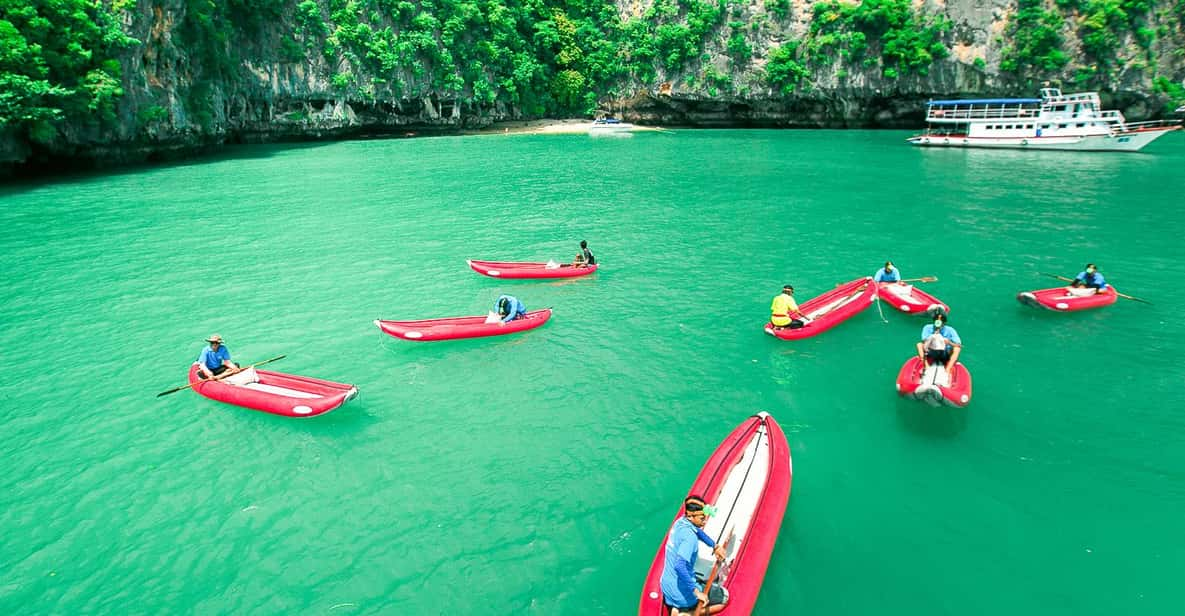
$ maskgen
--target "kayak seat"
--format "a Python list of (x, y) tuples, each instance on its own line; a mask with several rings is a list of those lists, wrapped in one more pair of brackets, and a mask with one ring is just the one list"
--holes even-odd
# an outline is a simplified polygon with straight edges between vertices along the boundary
[(252, 367), (222, 379), (223, 382), (234, 385), (243, 386), (253, 383), (257, 383), (259, 380), (258, 375), (255, 369)]

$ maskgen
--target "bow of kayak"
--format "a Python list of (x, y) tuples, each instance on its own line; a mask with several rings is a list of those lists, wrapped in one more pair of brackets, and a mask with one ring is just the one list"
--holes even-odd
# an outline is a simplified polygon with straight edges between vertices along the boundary
[(950, 310), (948, 306), (933, 296), (914, 285), (908, 285), (893, 283), (884, 282), (878, 283), (877, 292), (878, 297), (898, 310), (905, 313), (932, 316), (940, 312), (948, 314)]
[(955, 364), (953, 378), (947, 371), (943, 364), (928, 364), (919, 357), (913, 355), (902, 367), (897, 377), (896, 388), (899, 395), (907, 398), (924, 401), (933, 406), (944, 404), (948, 406), (963, 407), (969, 403), (972, 391), (972, 382), (970, 373), (960, 361)]

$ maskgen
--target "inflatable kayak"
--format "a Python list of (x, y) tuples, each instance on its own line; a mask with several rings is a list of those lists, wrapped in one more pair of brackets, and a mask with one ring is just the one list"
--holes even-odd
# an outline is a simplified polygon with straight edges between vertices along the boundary
[[(727, 542), (725, 563), (717, 574), (717, 580), (725, 591), (727, 599), (723, 614), (747, 615), (752, 612), (775, 544), (791, 489), (792, 467), (790, 452), (783, 431), (770, 415), (762, 412), (747, 419), (726, 438), (707, 461), (687, 493), (701, 496), (717, 508), (703, 529), (719, 546)], [(670, 616), (672, 610), (664, 604), (660, 581), (664, 565), (666, 538), (665, 534), (652, 563), (642, 591), (639, 609), (639, 616)], [(712, 551), (701, 541), (694, 566), (695, 574), (702, 582), (709, 578), (715, 559)], [(674, 520), (682, 518), (682, 497)]]
[(768, 322), (765, 326), (766, 333), (787, 340), (806, 338), (823, 332), (846, 320), (870, 305), (876, 295), (877, 287), (872, 281), (871, 277), (863, 277), (841, 285), (834, 289), (801, 304), (799, 312), (808, 318), (803, 328), (793, 329), (788, 328), (778, 329)]
[(899, 395), (912, 399), (922, 400), (933, 406), (945, 405), (957, 407), (964, 407), (969, 403), (972, 392), (972, 381), (970, 373), (961, 362), (955, 363), (953, 380), (943, 364), (927, 364), (919, 357), (913, 356), (903, 365), (897, 377), (896, 388)]
[(198, 367), (196, 363), (191, 366), (188, 377), (194, 391), (207, 398), (225, 403), (289, 417), (310, 417), (328, 413), (357, 396), (358, 390), (352, 385), (301, 376), (249, 368), (239, 373), (217, 380), (203, 380), (198, 377)]
[(949, 307), (933, 296), (913, 285), (906, 285), (886, 282), (878, 283), (877, 293), (879, 298), (898, 310), (906, 313), (930, 316), (931, 317), (940, 312), (949, 314)]
[(548, 321), (552, 314), (551, 308), (528, 312), (523, 318), (504, 323), (500, 322), (486, 323), (486, 316), (459, 317), (406, 321), (375, 320), (374, 323), (385, 333), (397, 338), (418, 341), (432, 341), (491, 336), (510, 334), (536, 328)]
[(1071, 291), (1065, 286), (1054, 288), (1022, 292), (1017, 295), (1018, 302), (1027, 305), (1057, 311), (1077, 311), (1105, 306), (1115, 303), (1118, 297), (1117, 293), (1110, 286), (1106, 292), (1094, 293), (1095, 289), (1076, 289)]
[(586, 266), (556, 265), (538, 262), (505, 262), (470, 260), (466, 261), (473, 270), (483, 275), (496, 278), (515, 279), (566, 278), (584, 276), (595, 272), (598, 268), (597, 264)]

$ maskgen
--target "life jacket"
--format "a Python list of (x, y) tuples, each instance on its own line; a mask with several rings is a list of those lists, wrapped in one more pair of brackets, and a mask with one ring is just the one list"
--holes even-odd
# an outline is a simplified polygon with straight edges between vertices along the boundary
[[(785, 312), (771, 312), (771, 322), (776, 326), (782, 327), (785, 326), (791, 322), (790, 311), (788, 310)], [(788, 300), (782, 304), (787, 307), (789, 307), (793, 301), (792, 297), (783, 293), (774, 298), (776, 303), (779, 298), (785, 296)], [(777, 321), (783, 321), (782, 323), (778, 323)]]

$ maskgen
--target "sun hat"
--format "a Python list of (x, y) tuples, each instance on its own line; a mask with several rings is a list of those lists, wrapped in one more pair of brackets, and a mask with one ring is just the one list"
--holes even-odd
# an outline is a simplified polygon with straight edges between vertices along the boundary
[(206, 341), (212, 343), (218, 342), (216, 343), (223, 343), (222, 338), (219, 334), (215, 333), (210, 336)]

